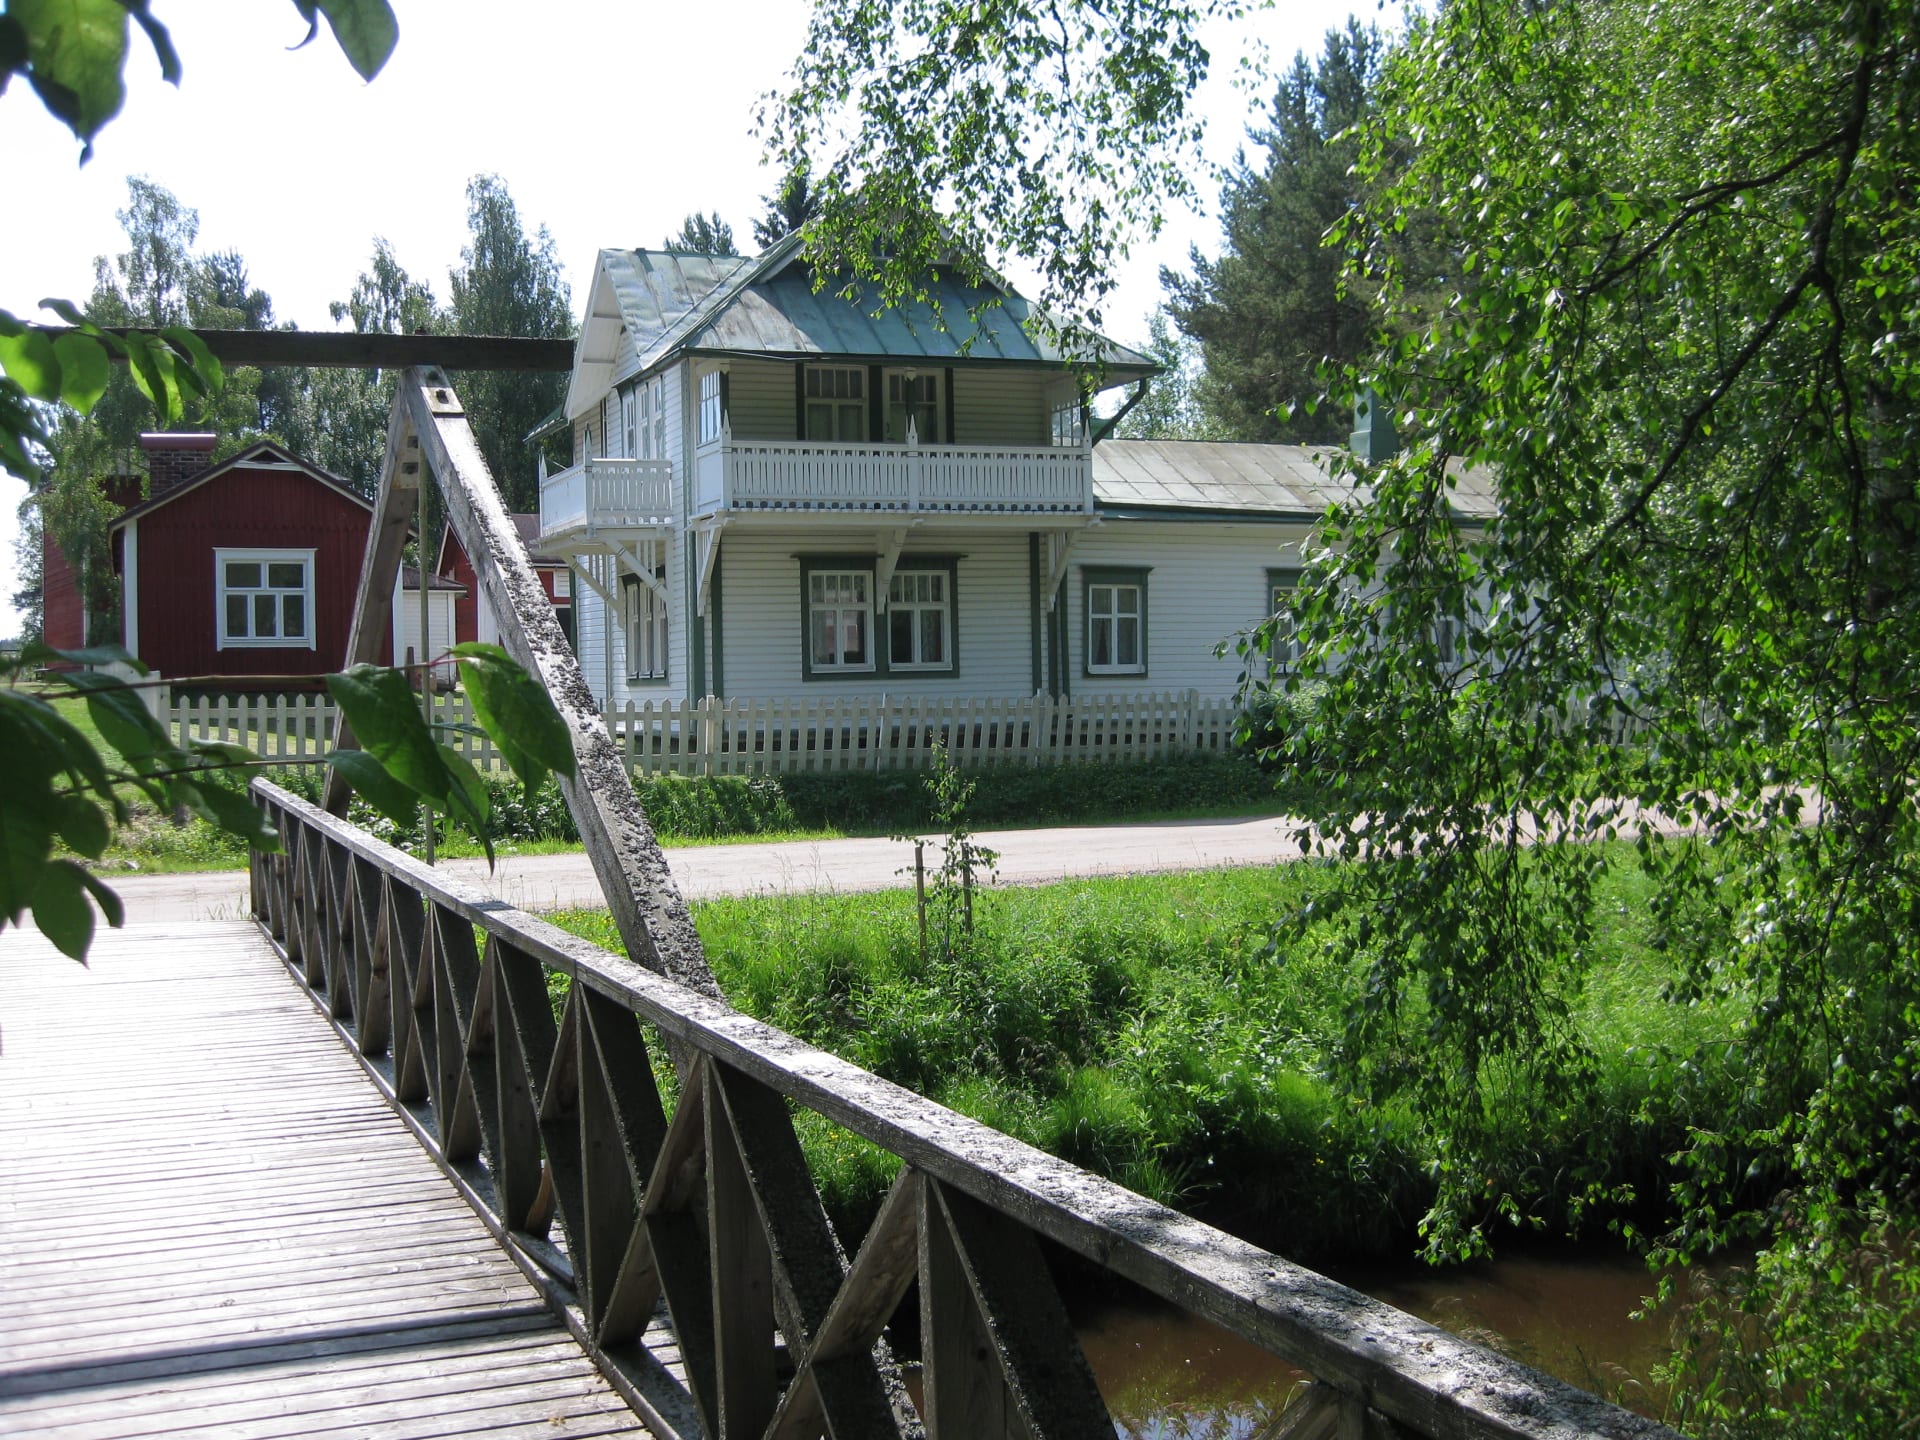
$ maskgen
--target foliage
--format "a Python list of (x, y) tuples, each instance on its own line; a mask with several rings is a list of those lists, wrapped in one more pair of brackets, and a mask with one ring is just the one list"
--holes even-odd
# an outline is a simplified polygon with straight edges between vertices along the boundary
[[(183, 391), (199, 397), (220, 391), (220, 369), (200, 346), (179, 334), (104, 336), (62, 302), (42, 301), (82, 333), (47, 342), (5, 310), (0, 315), (0, 467), (35, 486), (41, 479), (43, 459), (52, 442), (42, 406), (62, 399), (84, 415), (106, 388), (111, 357), (126, 360), (134, 385), (169, 425), (182, 414)], [(15, 75), (23, 76), (44, 105), (83, 142), (83, 162), (98, 131), (118, 114), (125, 97), (123, 74), (129, 53), (129, 22), (140, 25), (167, 80), (178, 83), (181, 65), (167, 30), (141, 0), (8, 0), (0, 14), (0, 93)], [(323, 15), (345, 55), (364, 78), (371, 79), (383, 66), (397, 39), (397, 26), (386, 0), (294, 0), (295, 9), (308, 21), (310, 41)]]
[[(451, 273), (451, 298), (447, 316), (453, 329), (464, 334), (543, 338), (570, 337), (574, 333), (570, 296), (551, 237), (543, 224), (529, 238), (504, 181), (496, 175), (473, 176), (467, 187), (469, 243), (462, 251), (462, 265)], [(568, 377), (562, 373), (469, 372), (455, 377), (477, 443), (511, 511), (526, 513), (538, 508), (535, 454), (524, 439), (562, 401)]]
[(1350, 19), (1345, 29), (1329, 32), (1317, 65), (1298, 55), (1277, 88), (1265, 126), (1251, 132), (1258, 159), (1239, 154), (1221, 197), (1224, 251), (1217, 261), (1192, 252), (1190, 276), (1162, 270), (1168, 310), (1183, 332), (1203, 346), (1204, 374), (1195, 396), (1208, 425), (1218, 434), (1238, 440), (1298, 443), (1338, 442), (1347, 438), (1341, 409), (1317, 405), (1330, 369), (1356, 361), (1366, 351), (1376, 319), (1369, 286), (1343, 274), (1343, 256), (1323, 244), (1325, 235), (1366, 193), (1369, 185), (1354, 171), (1360, 145), (1357, 128), (1370, 112), (1386, 47), (1378, 32)]
[(662, 248), (718, 257), (730, 257), (738, 255), (731, 227), (714, 211), (709, 216), (694, 212), (687, 216), (678, 234), (666, 236)]
[(1156, 232), (1163, 207), (1193, 200), (1199, 123), (1187, 106), (1210, 61), (1198, 29), (1208, 17), (1239, 14), (1239, 0), (1142, 0), (1119, 11), (1088, 1), (984, 0), (964, 7), (891, 5), (875, 0), (818, 0), (790, 86), (769, 98), (759, 119), (775, 162), (790, 172), (805, 168), (820, 216), (808, 230), (808, 253), (819, 274), (838, 276), (882, 305), (921, 295), (929, 272), (956, 261), (976, 281), (979, 257), (1013, 250), (1041, 267), (1041, 304), (1097, 328), (1118, 258), (1130, 242)]
[[(967, 811), (975, 825), (1024, 826), (1135, 820), (1196, 813), (1257, 812), (1275, 805), (1272, 782), (1253, 764), (1238, 758), (1193, 755), (1157, 762), (1044, 766), (991, 766), (967, 772), (974, 789)], [(777, 781), (796, 824), (805, 829), (830, 829), (853, 833), (880, 834), (939, 829), (919, 772), (894, 772), (785, 775)]]
[(801, 228), (815, 217), (818, 209), (817, 197), (812, 188), (808, 168), (802, 163), (786, 172), (773, 193), (762, 197), (764, 213), (753, 221), (754, 242), (764, 250)]
[[(94, 932), (93, 900), (114, 927), (124, 919), (117, 897), (77, 861), (54, 855), (57, 843), (83, 858), (99, 860), (131, 812), (119, 787), (129, 787), (157, 808), (188, 812), (259, 850), (278, 850), (278, 836), (231, 775), (267, 763), (237, 744), (197, 740), (176, 743), (126, 675), (145, 675), (147, 667), (116, 646), (61, 652), (36, 644), (0, 662), (0, 789), (9, 799), (0, 812), (0, 925), (20, 923), (26, 912), (63, 953), (83, 961)], [(362, 664), (325, 680), (363, 749), (333, 752), (327, 762), (381, 812), (404, 821), (422, 805), (454, 815), (485, 839), (488, 796), (471, 764), (433, 736), (405, 674)], [(480, 722), (531, 793), (550, 771), (571, 776), (575, 765), (570, 737), (545, 689), (495, 646), (463, 643), (452, 651)], [(83, 697), (94, 733), (82, 732), (45, 694), (20, 686), (17, 679), (54, 660), (88, 668), (45, 672), (42, 688)]]
[[(397, 373), (374, 370), (321, 369), (308, 377), (309, 439), (299, 452), (372, 497), (384, 462), (387, 430), (398, 379)], [(356, 333), (411, 334), (443, 328), (446, 322), (427, 283), (413, 279), (398, 261), (387, 239), (375, 236), (369, 268), (360, 272), (348, 301), (331, 303), (330, 314), (335, 323), (349, 322)]]
[(924, 786), (934, 827), (940, 831), (941, 860), (926, 883), (924, 865), (924, 842), (915, 836), (902, 834), (891, 837), (914, 844), (920, 952), (921, 963), (959, 968), (971, 974), (975, 932), (975, 891), (992, 880), (999, 852), (977, 844), (968, 812), (975, 785), (954, 766), (944, 744), (935, 744)]
[[(216, 434), (218, 454), (230, 454), (263, 434), (269, 423), (299, 425), (298, 378), (282, 372), (202, 367), (184, 328), (272, 328), (272, 300), (249, 283), (242, 258), (231, 253), (197, 254), (198, 213), (162, 187), (140, 177), (128, 177), (128, 206), (118, 213), (128, 245), (116, 258), (96, 257), (96, 284), (83, 315), (93, 327), (142, 327), (166, 340), (176, 359), (159, 364), (163, 384), (167, 363), (183, 380), (178, 398), (156, 392), (152, 377), (137, 363), (101, 368), (86, 388), (66, 400), (38, 440), (51, 458), (51, 471), (32, 500), (48, 533), (73, 566), (98, 642), (117, 638), (118, 584), (108, 550), (108, 527), (119, 511), (103, 492), (103, 478), (134, 475), (137, 437), (156, 420), (167, 426), (189, 415)], [(85, 336), (63, 336), (55, 344), (76, 348), (88, 342)], [(178, 357), (194, 360), (183, 370)]]
[(1164, 369), (1152, 379), (1144, 397), (1120, 419), (1114, 435), (1120, 439), (1200, 440), (1217, 438), (1214, 426), (1201, 409), (1197, 393), (1205, 377), (1193, 346), (1173, 329), (1169, 309), (1163, 304), (1151, 315), (1146, 353)]
[[(182, 65), (166, 28), (151, 12), (148, 0), (9, 0), (0, 16), (0, 93), (16, 73), (24, 77), (48, 111), (65, 123), (83, 143), (82, 161), (90, 156), (93, 137), (120, 112), (125, 98), (124, 69), (129, 57), (129, 21), (139, 24), (167, 81), (178, 85)], [(293, 0), (294, 7), (310, 26), (305, 42), (312, 40), (323, 14), (347, 59), (369, 81), (381, 69), (397, 41), (398, 27), (386, 0)]]
[[(1433, 1160), (1404, 1110), (1356, 1104), (1329, 1077), (1347, 1006), (1363, 976), (1312, 935), (1274, 952), (1267, 943), (1274, 904), (1308, 904), (1333, 878), (1322, 866), (1072, 881), (1043, 887), (982, 890), (974, 944), (964, 967), (921, 959), (912, 891), (851, 895), (800, 894), (698, 902), (693, 909), (708, 959), (729, 998), (744, 1010), (970, 1115), (1301, 1260), (1402, 1258), (1434, 1193)], [(1689, 1126), (1712, 1122), (1740, 1081), (1723, 1067), (1691, 1080), (1679, 1066), (1648, 1064), (1649, 1045), (1677, 1054), (1732, 1033), (1739, 1012), (1725, 1005), (1675, 1012), (1659, 996), (1679, 965), (1654, 950), (1644, 880), (1629, 858), (1605, 887), (1608, 908), (1592, 984), (1577, 1019), (1603, 1061), (1597, 1105), (1578, 1115), (1508, 1113), (1513, 1146), (1530, 1148), (1545, 1215), (1595, 1231), (1622, 1211), (1574, 1213), (1596, 1154), (1611, 1185), (1657, 1195), (1663, 1155), (1682, 1144)], [(825, 1137), (809, 1150), (830, 1203), (843, 1212), (870, 1213), (891, 1177), (869, 1152)], [(566, 928), (605, 942), (614, 934), (602, 911), (555, 916)]]
[[(1443, 1164), (1426, 1237), (1436, 1254), (1477, 1248), (1500, 1220), (1526, 1220), (1530, 1178), (1498, 1126), (1517, 1096), (1543, 1111), (1580, 1113), (1594, 1102), (1600, 1067), (1574, 1009), (1591, 969), (1609, 858), (1592, 844), (1530, 844), (1538, 831), (1572, 842), (1628, 834), (1644, 849), (1676, 1006), (1735, 1002), (1744, 1017), (1732, 1044), (1679, 1057), (1686, 1067), (1738, 1062), (1736, 1097), (1677, 1146), (1674, 1225), (1655, 1250), (1678, 1259), (1748, 1236), (1766, 1245), (1774, 1354), (1795, 1356), (1793, 1300), (1883, 1212), (1910, 1236), (1920, 1170), (1915, 1074), (1920, 1055), (1920, 837), (1912, 784), (1920, 759), (1920, 578), (1915, 416), (1920, 413), (1920, 225), (1911, 178), (1920, 168), (1920, 28), (1910, 7), (1685, 0), (1653, 9), (1600, 1), (1566, 6), (1480, 5), (1443, 8), (1389, 65), (1362, 170), (1385, 183), (1337, 233), (1400, 316), (1418, 305), (1385, 260), (1407, 214), (1429, 215), (1458, 251), (1453, 294), (1370, 364), (1411, 443), (1394, 464), (1369, 470), (1370, 502), (1327, 527), (1325, 553), (1291, 620), (1327, 687), (1312, 722), (1280, 744), (1325, 757), (1324, 845), (1356, 864), (1287, 930), (1326, 927), (1368, 979), (1347, 1020), (1345, 1081), (1378, 1103), (1411, 1105)], [(1447, 501), (1462, 462), (1496, 486), (1501, 515), (1483, 530), (1461, 523)], [(1828, 1317), (1820, 1364), (1871, 1366), (1876, 1326)], [(1655, 845), (1660, 820), (1694, 826), (1685, 844)], [(1644, 727), (1640, 745), (1605, 743), (1623, 716)], [(1462, 649), (1449, 662), (1441, 636), (1457, 625)]]

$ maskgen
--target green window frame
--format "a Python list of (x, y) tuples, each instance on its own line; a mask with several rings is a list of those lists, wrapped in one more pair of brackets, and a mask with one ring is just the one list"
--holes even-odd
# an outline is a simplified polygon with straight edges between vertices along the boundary
[[(888, 582), (884, 608), (877, 580), (878, 558), (872, 554), (800, 555), (800, 606), (802, 678), (808, 681), (858, 680), (891, 675), (952, 677), (959, 673), (957, 556), (901, 556)], [(847, 660), (849, 652), (861, 655), (858, 661)], [(850, 636), (859, 638), (861, 645), (849, 645)]]
[(1082, 674), (1087, 677), (1146, 676), (1149, 672), (1149, 567), (1088, 567), (1082, 567)]
[(1299, 645), (1290, 610), (1290, 596), (1298, 589), (1303, 571), (1299, 566), (1282, 567), (1269, 567), (1266, 571), (1266, 609), (1264, 618), (1275, 618), (1274, 642), (1269, 651), (1270, 668), (1276, 673), (1289, 672), (1298, 665)]

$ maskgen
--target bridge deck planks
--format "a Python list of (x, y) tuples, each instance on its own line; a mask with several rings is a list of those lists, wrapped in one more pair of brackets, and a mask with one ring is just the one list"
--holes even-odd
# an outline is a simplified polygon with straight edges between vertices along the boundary
[(85, 969), (59, 956), (34, 933), (8, 929), (0, 949), (0, 1432), (43, 1437), (375, 1435), (383, 1438), (648, 1435), (366, 1079), (249, 921), (103, 930)]

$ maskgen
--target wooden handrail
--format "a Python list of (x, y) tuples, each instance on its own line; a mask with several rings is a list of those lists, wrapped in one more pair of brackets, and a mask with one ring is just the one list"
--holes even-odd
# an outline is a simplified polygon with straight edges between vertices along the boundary
[[(1036, 1235), (1062, 1245), (1315, 1375), (1318, 1381), (1276, 1434), (1393, 1433), (1457, 1437), (1667, 1436), (1672, 1432), (1037, 1150), (449, 878), (270, 783), (256, 780), (252, 793), (280, 831), (286, 853), (253, 860), (253, 907), (298, 973), (500, 1236), (548, 1270), (556, 1294), (610, 1376), (662, 1434), (797, 1435), (918, 1432), (882, 1332), (910, 1281), (920, 1285), (928, 1434), (1111, 1435), (1114, 1431), (1033, 1246)], [(902, 1159), (902, 1176), (856, 1256), (843, 1255), (801, 1157), (787, 1102), (806, 1107)], [(670, 1118), (654, 1082), (640, 1020), (693, 1060)], [(659, 1301), (669, 1310), (686, 1372), (678, 1398), (641, 1342)], [(571, 981), (557, 1022), (547, 997), (553, 973)], [(547, 1236), (557, 1217), (565, 1254)]]

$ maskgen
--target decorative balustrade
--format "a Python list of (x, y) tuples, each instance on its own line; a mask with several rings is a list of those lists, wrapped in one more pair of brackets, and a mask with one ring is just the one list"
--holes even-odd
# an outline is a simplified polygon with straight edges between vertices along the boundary
[[(1671, 1432), (1029, 1147), (455, 882), (272, 785), (256, 781), (251, 792), (282, 837), (285, 853), (253, 859), (252, 904), (291, 966), (438, 1160), (662, 1440), (677, 1436), (1111, 1437), (1115, 1430), (1049, 1276), (1041, 1241), (1061, 1246), (1317, 1376), (1266, 1436), (1655, 1437)], [(899, 1179), (850, 1256), (823, 1210), (793, 1123), (794, 1109), (807, 1109), (899, 1158)], [(889, 1322), (917, 1281), (922, 1403), (911, 1403), (891, 1346)], [(648, 1034), (674, 1056), (673, 1079), (663, 1087)]]
[(704, 447), (696, 456), (695, 505), (703, 513), (724, 510), (865, 510), (921, 512), (1085, 513), (1092, 510), (1091, 456), (1086, 448), (832, 443), (727, 439)]
[(588, 460), (547, 476), (540, 486), (540, 521), (542, 538), (590, 527), (620, 529), (665, 527), (673, 524), (675, 513), (672, 463), (666, 460), (602, 458)]

